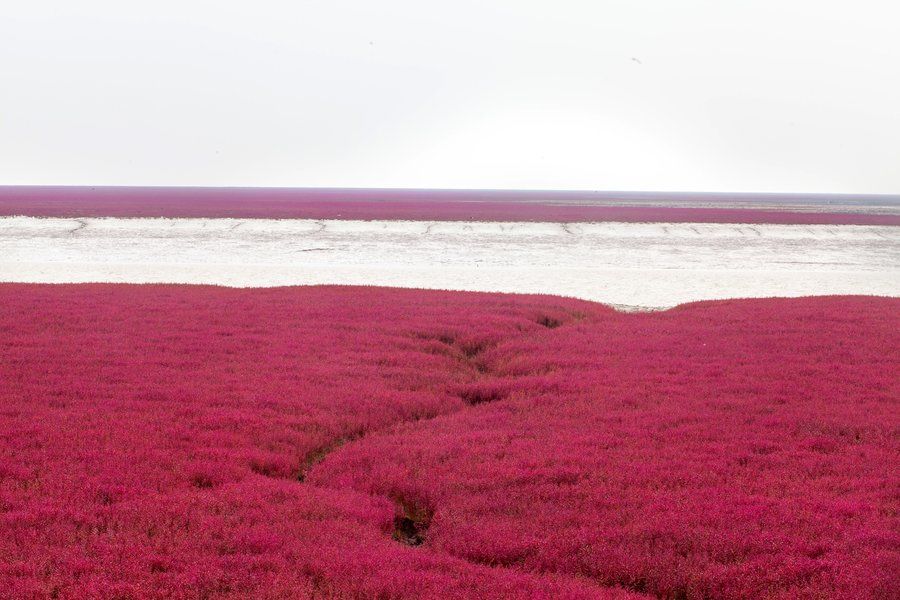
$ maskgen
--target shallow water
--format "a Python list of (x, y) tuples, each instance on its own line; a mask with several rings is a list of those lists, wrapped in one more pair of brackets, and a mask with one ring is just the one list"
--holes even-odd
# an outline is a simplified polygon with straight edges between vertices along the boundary
[(349, 284), (553, 294), (571, 296), (627, 307), (663, 308), (694, 300), (747, 297), (847, 294), (900, 295), (900, 227), (842, 225), (751, 225), (647, 223), (556, 223), (409, 221), (272, 220), (268, 219), (62, 218), (4, 217), (0, 219), (0, 281), (65, 283), (90, 281), (200, 283), (246, 287), (304, 284)]

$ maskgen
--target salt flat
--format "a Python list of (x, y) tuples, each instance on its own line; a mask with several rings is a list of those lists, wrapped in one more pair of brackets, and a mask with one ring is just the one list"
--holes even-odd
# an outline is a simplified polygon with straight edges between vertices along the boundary
[(0, 281), (44, 283), (101, 282), (158, 282), (215, 284), (240, 287), (310, 284), (346, 284), (551, 294), (577, 297), (625, 307), (663, 308), (694, 300), (751, 297), (847, 294), (900, 295), (900, 228), (887, 226), (831, 225), (757, 225), (641, 223), (580, 223), (222, 219), (0, 217)]

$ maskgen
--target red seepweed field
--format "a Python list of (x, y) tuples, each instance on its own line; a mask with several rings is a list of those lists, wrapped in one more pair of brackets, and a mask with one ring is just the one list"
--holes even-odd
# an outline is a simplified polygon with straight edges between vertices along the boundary
[(0, 186), (0, 217), (26, 215), (37, 217), (76, 218), (103, 217), (130, 218), (165, 218), (308, 219), (523, 222), (631, 222), (868, 225), (875, 226), (900, 225), (899, 196), (788, 194), (739, 194), (694, 193), (489, 190), (453, 190), (302, 188), (215, 188), (33, 186)]
[(900, 299), (835, 297), (704, 302), (657, 313), (625, 314), (588, 302), (551, 297), (365, 288), (319, 287), (242, 290), (200, 286), (0, 285), (0, 594), (5, 598), (504, 598), (892, 598), (900, 587), (900, 400)]

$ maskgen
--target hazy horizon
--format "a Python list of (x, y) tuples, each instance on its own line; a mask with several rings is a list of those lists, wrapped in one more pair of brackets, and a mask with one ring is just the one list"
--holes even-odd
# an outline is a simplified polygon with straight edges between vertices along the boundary
[(660, 190), (549, 189), (503, 188), (448, 188), (380, 187), (302, 186), (184, 185), (48, 185), (37, 184), (19, 185), (0, 185), (0, 202), (6, 196), (22, 193), (44, 194), (64, 191), (84, 193), (95, 192), (103, 194), (180, 193), (255, 193), (266, 194), (267, 192), (293, 194), (297, 196), (323, 194), (338, 200), (341, 195), (358, 196), (384, 196), (409, 197), (421, 196), (424, 201), (431, 195), (461, 198), (478, 195), (492, 196), (491, 200), (569, 199), (626, 200), (638, 202), (650, 202), (666, 200), (718, 200), (766, 202), (793, 201), (833, 201), (851, 204), (864, 204), (875, 201), (885, 202), (889, 205), (900, 203), (900, 194), (871, 194), (836, 192), (736, 192), (717, 190)]

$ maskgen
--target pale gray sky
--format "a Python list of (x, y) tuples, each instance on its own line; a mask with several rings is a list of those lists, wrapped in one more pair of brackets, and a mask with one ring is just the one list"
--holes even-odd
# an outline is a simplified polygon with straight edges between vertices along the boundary
[(151, 2), (0, 0), (0, 184), (85, 184), (517, 188), (899, 193), (900, 187), (900, 10), (894, 1), (762, 0), (430, 1), (426, 0), (228, 1), (155, 0)]

